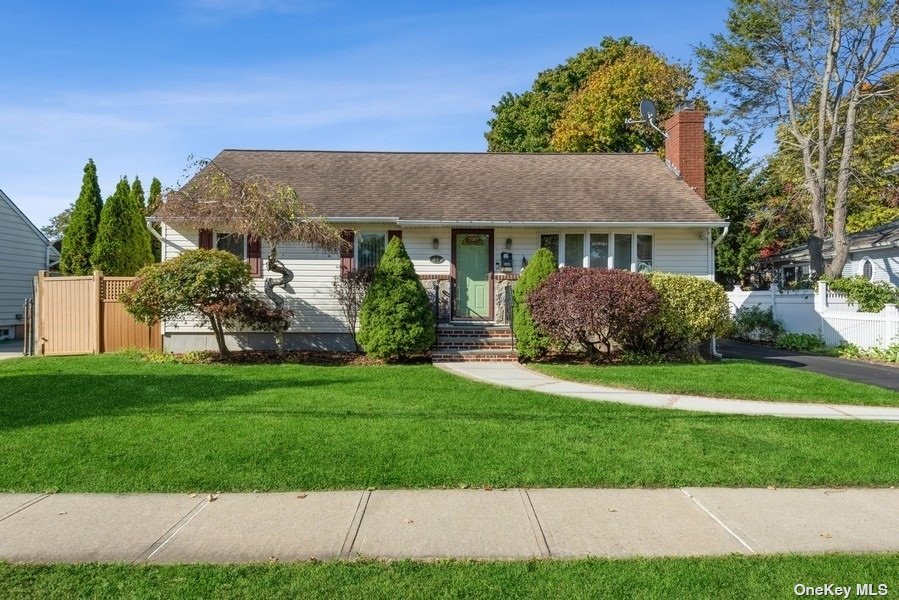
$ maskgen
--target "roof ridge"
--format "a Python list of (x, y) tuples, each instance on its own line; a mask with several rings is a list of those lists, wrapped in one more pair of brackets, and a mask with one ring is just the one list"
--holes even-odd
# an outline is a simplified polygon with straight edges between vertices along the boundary
[(379, 150), (325, 150), (303, 149), (281, 149), (225, 148), (219, 152), (266, 153), (296, 153), (347, 154), (375, 154), (398, 155), (471, 155), (486, 156), (490, 155), (505, 156), (656, 156), (657, 152), (653, 151), (641, 152), (501, 152), (479, 151), (401, 151)]

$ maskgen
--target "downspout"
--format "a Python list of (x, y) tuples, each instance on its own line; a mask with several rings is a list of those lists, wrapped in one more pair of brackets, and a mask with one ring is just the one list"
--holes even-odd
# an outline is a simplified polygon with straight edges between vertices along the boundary
[[(729, 232), (729, 224), (724, 227), (722, 232), (718, 238), (713, 242), (711, 255), (712, 269), (712, 273), (714, 278), (715, 254), (715, 250), (719, 244)], [(714, 358), (719, 360), (723, 358), (723, 357), (718, 350), (716, 336), (713, 334), (710, 345), (710, 353)]]

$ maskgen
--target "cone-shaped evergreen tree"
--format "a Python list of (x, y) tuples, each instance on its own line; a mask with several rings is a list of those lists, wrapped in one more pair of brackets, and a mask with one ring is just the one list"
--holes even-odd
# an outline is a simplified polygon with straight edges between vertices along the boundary
[(376, 358), (395, 359), (427, 351), (435, 341), (435, 321), (427, 294), (399, 237), (394, 237), (387, 246), (384, 254), (375, 270), (372, 283), (360, 309), (360, 330), (357, 337), (360, 344), (367, 353)]
[(131, 189), (132, 198), (136, 201), (142, 213), (144, 213), (146, 209), (146, 199), (144, 190), (138, 175), (135, 178), (132, 184)]
[(133, 276), (142, 267), (153, 261), (142, 212), (133, 198), (127, 179), (123, 178), (118, 184), (115, 192), (105, 203), (101, 214), (100, 223), (91, 259), (93, 267), (107, 275), (116, 276)]
[(131, 193), (132, 199), (136, 204), (141, 217), (142, 224), (141, 231), (153, 263), (157, 260), (153, 251), (153, 246), (152, 242), (155, 241), (146, 227), (144, 219), (147, 213), (147, 201), (142, 184), (138, 176), (136, 176), (131, 188)]
[[(144, 212), (145, 216), (152, 216), (159, 207), (162, 200), (162, 188), (160, 180), (154, 177), (151, 182), (146, 208)], [(161, 261), (161, 245), (159, 240), (151, 235), (151, 247), (155, 262)], [(152, 226), (157, 232), (161, 233), (161, 226), (157, 223)]]
[(62, 241), (62, 247), (60, 261), (60, 271), (65, 275), (88, 275), (92, 272), (91, 257), (98, 229), (103, 204), (95, 163), (90, 158), (84, 168), (83, 182), (79, 196), (76, 201)]
[(556, 258), (549, 249), (541, 248), (532, 256), (531, 260), (522, 272), (513, 289), (513, 297), (514, 301), (512, 322), (518, 354), (522, 359), (531, 360), (540, 357), (546, 353), (552, 340), (537, 329), (526, 302), (527, 295), (536, 288), (557, 269)]

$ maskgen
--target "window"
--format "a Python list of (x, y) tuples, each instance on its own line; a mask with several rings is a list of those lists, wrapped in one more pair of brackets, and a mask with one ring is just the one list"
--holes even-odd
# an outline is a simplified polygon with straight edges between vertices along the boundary
[(614, 261), (613, 259), (614, 268), (618, 269), (631, 270), (632, 264), (632, 234), (614, 234)]
[(542, 234), (540, 237), (540, 247), (549, 249), (558, 264), (559, 256), (559, 234)]
[(235, 233), (217, 233), (216, 238), (216, 249), (229, 252), (242, 260), (247, 258), (245, 239), (244, 235)]
[(565, 246), (564, 250), (565, 258), (564, 265), (571, 267), (583, 267), (584, 263), (584, 234), (579, 233), (577, 234), (565, 234)]
[(590, 268), (608, 268), (609, 250), (609, 234), (602, 233), (590, 234), (590, 245), (589, 250), (590, 254), (589, 261)]
[(871, 260), (866, 258), (862, 263), (862, 276), (868, 281), (872, 281), (873, 277), (873, 264)]
[(653, 239), (652, 235), (644, 234), (636, 234), (637, 263), (637, 272), (644, 272), (651, 271), (653, 262)]
[(782, 271), (782, 279), (783, 285), (791, 285), (795, 283), (797, 279), (796, 276), (796, 268), (791, 266), (789, 267), (784, 267)]
[(382, 233), (363, 233), (358, 236), (358, 268), (376, 267), (384, 253), (386, 245), (386, 234)]

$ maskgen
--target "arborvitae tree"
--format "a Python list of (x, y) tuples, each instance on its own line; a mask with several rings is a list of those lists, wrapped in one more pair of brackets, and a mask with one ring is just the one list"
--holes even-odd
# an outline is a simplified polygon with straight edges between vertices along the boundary
[[(151, 182), (146, 208), (144, 212), (146, 216), (153, 216), (155, 212), (158, 208), (162, 200), (162, 188), (160, 180), (154, 177)], [(151, 235), (151, 246), (155, 261), (159, 262), (161, 259), (161, 245), (159, 240)], [(161, 233), (161, 226), (157, 223), (152, 226), (157, 232)]]
[(117, 185), (115, 193), (106, 201), (101, 214), (100, 223), (91, 259), (93, 268), (111, 276), (133, 276), (142, 267), (153, 261), (141, 211), (132, 197), (127, 179), (123, 178)]
[(436, 336), (434, 315), (425, 290), (399, 237), (394, 237), (388, 245), (375, 271), (373, 280), (360, 310), (360, 328), (357, 338), (363, 349), (373, 357), (392, 360), (427, 351), (434, 342)]
[(519, 355), (522, 359), (531, 360), (541, 357), (546, 353), (551, 342), (550, 338), (537, 328), (527, 304), (527, 296), (552, 274), (558, 269), (556, 257), (547, 248), (541, 248), (532, 256), (531, 260), (522, 272), (513, 289), (513, 319), (512, 323), (516, 341), (516, 347)]
[(92, 272), (91, 257), (98, 229), (103, 203), (97, 176), (95, 163), (90, 158), (85, 166), (82, 187), (67, 224), (62, 244), (60, 263), (60, 271), (65, 275), (88, 275)]
[(147, 203), (145, 193), (141, 182), (138, 175), (137, 177), (136, 175), (131, 187), (131, 191), (132, 197), (138, 205), (142, 213), (146, 213), (146, 205)]
[(138, 176), (136, 176), (131, 188), (131, 193), (132, 199), (136, 204), (141, 216), (143, 226), (141, 229), (141, 234), (150, 253), (154, 261), (156, 260), (152, 242), (156, 241), (147, 229), (143, 219), (146, 215), (147, 201), (142, 184)]

